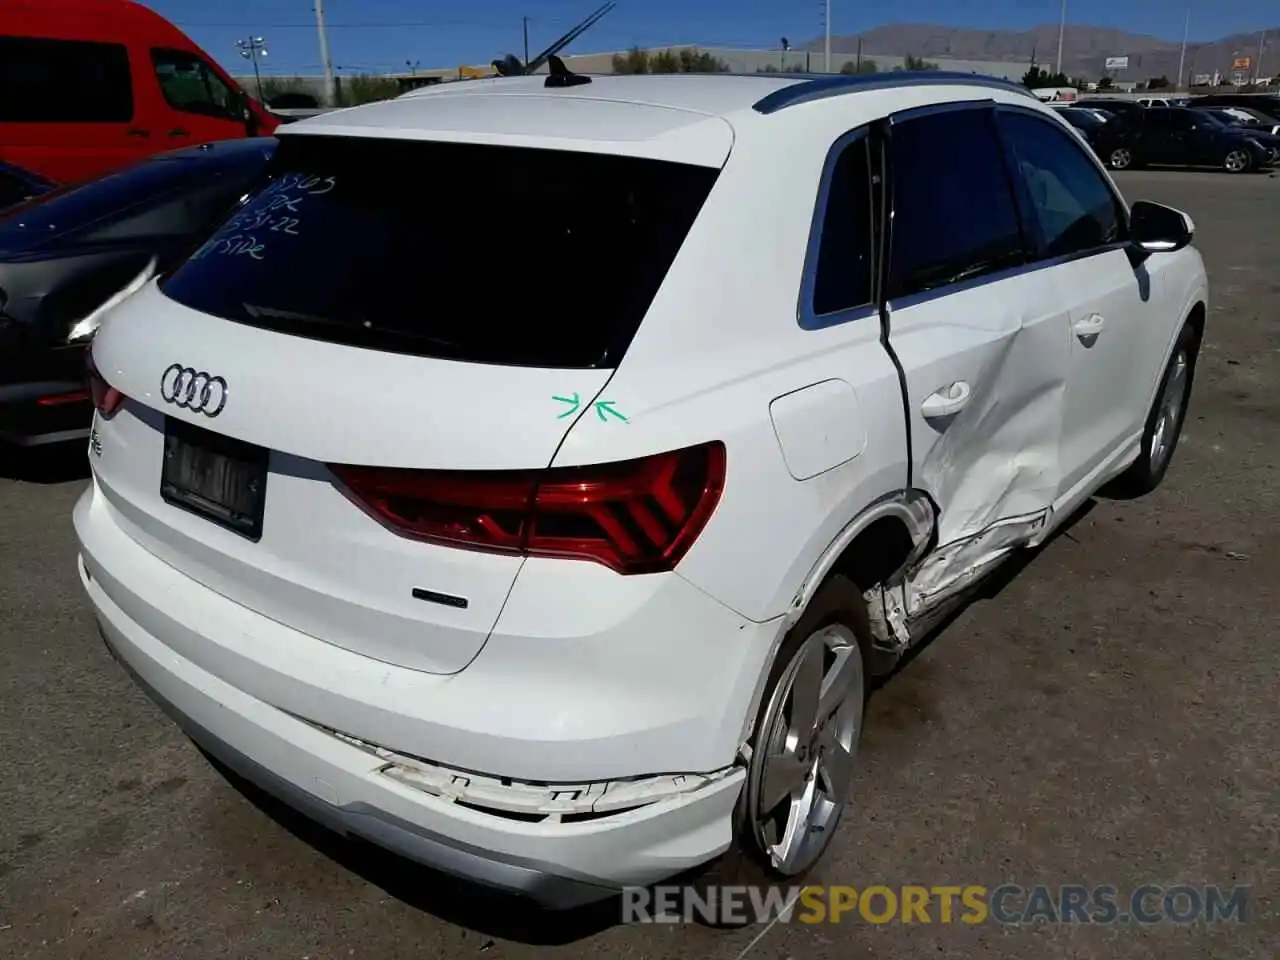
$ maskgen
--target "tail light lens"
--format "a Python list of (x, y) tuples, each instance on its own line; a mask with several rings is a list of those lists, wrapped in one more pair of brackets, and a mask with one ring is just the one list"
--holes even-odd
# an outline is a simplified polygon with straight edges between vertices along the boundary
[(125, 398), (121, 392), (107, 383), (98, 370), (94, 362), (91, 350), (86, 352), (86, 371), (90, 396), (95, 408), (103, 419), (110, 419), (119, 409)]
[(724, 444), (715, 442), (640, 459), (590, 466), (527, 471), (444, 472), (330, 465), (349, 497), (390, 528), (403, 535), (446, 545), (512, 554), (592, 560), (625, 575), (669, 571), (679, 563), (709, 520), (723, 489), (726, 458)]

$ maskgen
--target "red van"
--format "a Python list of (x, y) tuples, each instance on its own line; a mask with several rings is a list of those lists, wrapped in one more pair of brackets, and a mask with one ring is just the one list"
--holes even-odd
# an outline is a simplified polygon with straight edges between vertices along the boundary
[(0, 0), (0, 157), (61, 184), (97, 176), (154, 154), (198, 143), (271, 133), (279, 122), (250, 97), (200, 48), (162, 16), (132, 0)]

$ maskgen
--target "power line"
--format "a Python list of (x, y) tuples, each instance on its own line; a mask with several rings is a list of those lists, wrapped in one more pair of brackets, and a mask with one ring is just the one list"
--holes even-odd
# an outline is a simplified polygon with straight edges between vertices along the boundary
[[(509, 17), (501, 20), (435, 20), (427, 21), (326, 23), (327, 29), (400, 29), (414, 27), (442, 27), (451, 26), (474, 27), (508, 27), (510, 23)], [(271, 23), (174, 21), (175, 25), (182, 27), (251, 29), (257, 30), (292, 29), (315, 29), (315, 23)], [(538, 18), (528, 18), (531, 25), (556, 25), (571, 22), (561, 18), (542, 19)]]

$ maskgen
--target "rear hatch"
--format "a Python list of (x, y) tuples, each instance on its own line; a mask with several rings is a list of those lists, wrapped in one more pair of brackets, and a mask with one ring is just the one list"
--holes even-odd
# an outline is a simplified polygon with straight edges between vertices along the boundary
[(482, 647), (522, 566), (518, 520), (568, 429), (598, 395), (629, 343), (715, 180), (715, 169), (646, 159), (504, 147), (308, 136), (282, 138), (268, 185), (173, 274), (125, 303), (105, 319), (92, 351), (100, 375), (95, 474), (122, 527), (149, 551), (222, 595), (311, 636), (384, 661), (435, 673), (461, 671)]

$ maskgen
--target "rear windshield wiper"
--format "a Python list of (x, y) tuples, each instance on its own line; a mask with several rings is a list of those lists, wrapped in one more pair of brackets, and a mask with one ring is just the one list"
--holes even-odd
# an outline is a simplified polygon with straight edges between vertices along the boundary
[(242, 306), (246, 313), (256, 319), (279, 320), (297, 326), (305, 325), (322, 326), (349, 331), (359, 329), (375, 335), (401, 340), (428, 344), (453, 353), (461, 353), (465, 345), (448, 339), (428, 336), (409, 330), (396, 330), (375, 326), (372, 320), (348, 320), (263, 306), (242, 302)]

